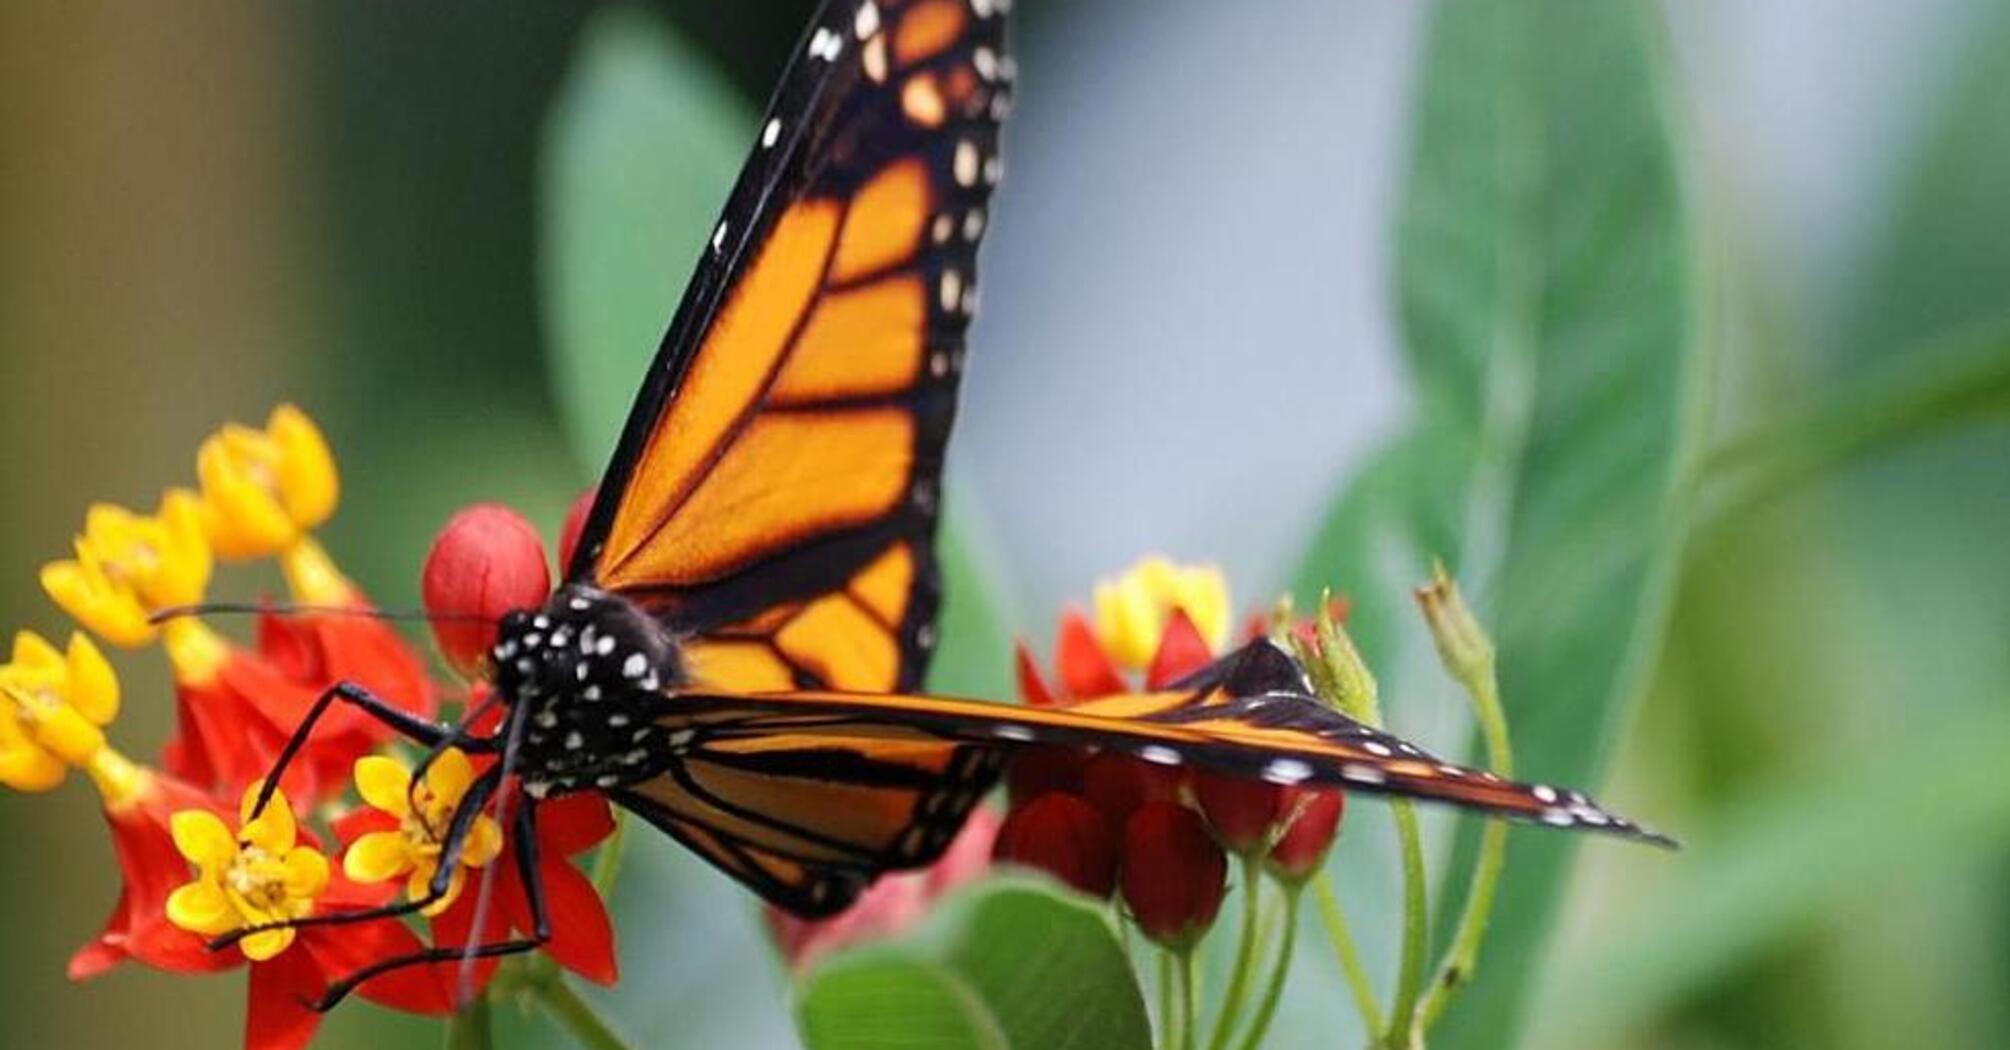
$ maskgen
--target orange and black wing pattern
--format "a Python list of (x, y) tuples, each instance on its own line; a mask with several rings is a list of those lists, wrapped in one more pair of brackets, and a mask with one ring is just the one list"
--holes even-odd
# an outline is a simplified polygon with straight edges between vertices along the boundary
[(616, 795), (772, 902), (807, 916), (834, 912), (881, 872), (928, 864), (939, 856), (1013, 748), (1041, 743), (1128, 753), (1150, 763), (1201, 768), (1283, 784), (1335, 787), (1453, 804), (1496, 816), (1670, 844), (1575, 791), (1506, 779), (1444, 760), (1410, 743), (1347, 717), (1313, 698), (1297, 662), (1268, 642), (1258, 642), (1216, 665), (1216, 672), (1175, 690), (1120, 696), (1067, 708), (1030, 708), (923, 696), (801, 691), (748, 694), (682, 689), (667, 695), (654, 722), (675, 760), (665, 774)]
[(757, 135), (756, 144), (648, 376), (585, 526), (568, 578), (620, 594), (651, 612), (691, 644), (692, 661), (702, 679), (730, 688), (913, 689), (932, 643), (937, 584), (932, 548), (941, 468), (975, 295), (975, 256), (999, 170), (998, 127), (1010, 103), (1011, 59), (1005, 52), (1001, 5), (967, 0), (833, 0), (824, 4), (797, 48)]

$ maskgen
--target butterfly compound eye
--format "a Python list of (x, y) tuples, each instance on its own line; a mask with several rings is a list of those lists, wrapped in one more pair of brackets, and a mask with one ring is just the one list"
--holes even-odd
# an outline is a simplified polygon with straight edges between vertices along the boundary
[(550, 576), (543, 543), (526, 518), (499, 504), (478, 504), (460, 511), (449, 520), (437, 536), (428, 555), (422, 575), (423, 602), (432, 620), (434, 638), (447, 662), (463, 676), (475, 677), (484, 657), (496, 640), (498, 621), (508, 612), (539, 606), (549, 594)]

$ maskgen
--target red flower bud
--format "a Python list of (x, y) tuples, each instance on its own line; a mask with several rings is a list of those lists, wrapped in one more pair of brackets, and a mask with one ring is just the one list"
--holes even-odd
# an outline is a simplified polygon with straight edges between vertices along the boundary
[(1267, 841), (1273, 826), (1287, 811), (1288, 788), (1249, 777), (1227, 775), (1205, 771), (1196, 771), (1193, 778), (1195, 794), (1215, 833), (1230, 851), (1243, 855), (1262, 848)]
[(1104, 752), (1090, 757), (1081, 772), (1081, 794), (1098, 809), (1113, 828), (1122, 828), (1133, 813), (1147, 802), (1159, 800), (1178, 801), (1180, 787), (1187, 774), (1180, 768), (1154, 764), (1126, 755)]
[(1005, 776), (1010, 804), (1016, 807), (1050, 792), (1060, 792), (1077, 795), (1082, 791), (1083, 769), (1088, 756), (1079, 749), (1055, 746), (1032, 746), (1016, 750), (1009, 758)]
[(1318, 870), (1337, 834), (1344, 807), (1345, 797), (1341, 791), (1330, 789), (1301, 789), (1287, 802), (1286, 815), (1290, 822), (1272, 849), (1267, 862), (1268, 869), (1282, 881), (1294, 884), (1302, 882)]
[(437, 644), (450, 665), (466, 677), (476, 677), (496, 636), (496, 621), (506, 612), (535, 607), (548, 597), (551, 581), (544, 548), (536, 530), (517, 512), (496, 504), (479, 504), (460, 511), (441, 529), (428, 555), (422, 575), (422, 596), (427, 611), (440, 618), (431, 623)]
[(561, 528), (560, 536), (559, 565), (561, 574), (569, 570), (575, 550), (598, 491), (597, 486), (588, 488), (577, 497), (569, 509)]
[(993, 851), (994, 860), (1033, 867), (1050, 873), (1086, 894), (1107, 897), (1115, 884), (1116, 844), (1109, 825), (1095, 809), (1077, 796), (1052, 791), (1011, 812), (999, 832)]
[(1141, 930), (1155, 942), (1178, 951), (1189, 948), (1203, 936), (1214, 920), (1226, 891), (1226, 857), (1196, 813), (1172, 801), (1153, 801), (1140, 808), (1125, 825), (1121, 883), (1123, 898)]

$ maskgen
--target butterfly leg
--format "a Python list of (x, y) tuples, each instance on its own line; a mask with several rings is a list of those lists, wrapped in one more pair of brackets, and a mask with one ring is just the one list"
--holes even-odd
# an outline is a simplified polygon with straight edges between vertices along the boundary
[(340, 911), (243, 927), (213, 939), (206, 946), (211, 950), (221, 950), (259, 932), (284, 928), (296, 929), (318, 926), (338, 926), (399, 917), (422, 911), (445, 897), (474, 825), (501, 783), (501, 770), (493, 767), (472, 783), (458, 806), (442, 840), (438, 866), (423, 895), (406, 901), (374, 908)]
[[(380, 698), (359, 684), (343, 681), (332, 685), (319, 696), (280, 752), (264, 781), (251, 814), (252, 820), (261, 815), (277, 788), (283, 774), (306, 744), (314, 727), (336, 700), (351, 705), (397, 732), (419, 743), (434, 746), (454, 732), (453, 727), (423, 719)], [(470, 750), (490, 750), (494, 745), (472, 740)]]
[[(533, 929), (531, 936), (460, 947), (436, 947), (379, 961), (352, 973), (330, 984), (319, 999), (311, 1005), (318, 1013), (331, 1009), (368, 980), (392, 971), (412, 966), (500, 957), (533, 951), (550, 940), (551, 933), (547, 902), (541, 877), (535, 820), (535, 803), (527, 799), (512, 821), (513, 858), (532, 918)], [(471, 928), (476, 936), (484, 926), (478, 915)]]

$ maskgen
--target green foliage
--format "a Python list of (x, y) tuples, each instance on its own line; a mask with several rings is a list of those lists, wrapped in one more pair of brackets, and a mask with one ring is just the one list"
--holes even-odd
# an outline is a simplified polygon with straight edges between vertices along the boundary
[(635, 394), (752, 139), (755, 114), (716, 68), (669, 27), (628, 8), (608, 8), (583, 29), (571, 72), (552, 108), (543, 155), (540, 264), (554, 382), (563, 419), (578, 456), (597, 466), (610, 453)]
[[(1666, 615), (1703, 411), (1705, 348), (1688, 210), (1664, 96), (1664, 44), (1654, 11), (1643, 4), (1551, 5), (1455, 0), (1436, 10), (1417, 80), (1411, 163), (1398, 234), (1401, 317), (1419, 408), (1410, 430), (1368, 468), (1358, 489), (1342, 498), (1296, 577), (1301, 598), (1337, 582), (1356, 595), (1371, 656), (1386, 652), (1407, 584), (1422, 581), (1429, 558), (1442, 555), (1474, 593), (1499, 645), (1501, 682), (1521, 768), (1540, 779), (1592, 786), (1656, 651)], [(1517, 834), (1478, 981), (1453, 1006), (1433, 1045), (1495, 1047), (1512, 1041), (1552, 926), (1576, 841), (1563, 835)], [(1452, 870), (1468, 867), (1474, 840), (1466, 835)]]
[(1152, 1045), (1142, 997), (1106, 912), (1038, 883), (1020, 879), (989, 882), (939, 907), (922, 929), (895, 942), (851, 951), (830, 959), (806, 979), (800, 1006), (803, 1037), (810, 1050), (896, 1050), (902, 1048), (960, 1050), (1129, 1050)]

